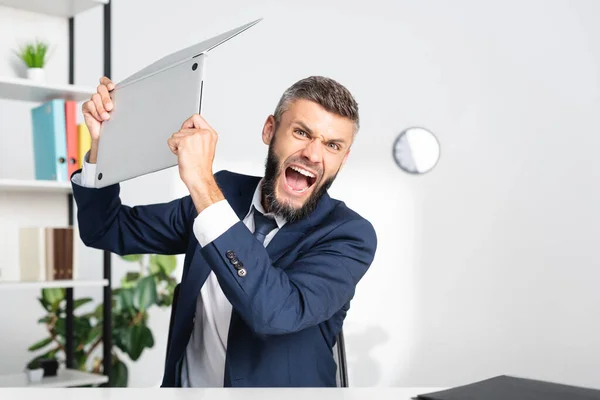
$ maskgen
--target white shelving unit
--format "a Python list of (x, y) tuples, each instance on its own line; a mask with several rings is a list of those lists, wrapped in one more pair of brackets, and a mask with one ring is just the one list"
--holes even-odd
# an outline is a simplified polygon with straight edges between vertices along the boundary
[(53, 288), (98, 287), (108, 286), (109, 282), (105, 279), (100, 280), (65, 280), (43, 281), (35, 281), (25, 282), (21, 281), (15, 282), (0, 282), (0, 291), (11, 290), (40, 289), (49, 288)]
[(53, 181), (31, 180), (6, 179), (0, 179), (0, 193), (5, 192), (26, 192), (49, 193), (66, 194), (72, 192), (72, 185), (68, 182), (59, 182)]
[(108, 381), (108, 377), (103, 375), (94, 374), (72, 369), (59, 369), (56, 376), (42, 378), (41, 382), (37, 382), (33, 383), (29, 382), (26, 373), (21, 373), (4, 375), (0, 375), (0, 387), (20, 387), (43, 388), (58, 388), (93, 385), (99, 385)]
[(77, 14), (100, 5), (108, 4), (109, 0), (0, 0), (0, 6), (4, 6), (43, 14), (48, 15), (66, 18), (75, 16)]
[[(0, 99), (42, 103), (58, 98), (67, 100), (82, 101), (89, 99), (96, 89), (92, 87), (86, 87), (70, 84), (53, 84), (41, 83), (15, 77), (0, 77)], [(44, 388), (86, 386), (91, 385), (96, 386), (108, 382), (108, 376), (89, 373), (63, 367), (59, 369), (57, 376), (44, 378), (38, 383), (30, 383), (25, 372), (4, 375), (0, 375), (0, 387), (29, 387)], [(7, 7), (51, 16), (71, 19), (77, 14), (99, 6), (110, 5), (110, 0), (0, 0), (0, 7)], [(65, 195), (70, 198), (69, 209), (72, 209), (72, 190), (70, 182), (10, 179), (0, 179), (0, 200), (17, 201), (24, 195), (31, 196)], [(110, 291), (110, 273), (108, 279), (88, 280), (58, 280), (38, 282), (6, 281), (0, 282), (0, 293), (7, 291), (40, 290), (46, 288), (66, 288), (72, 299), (72, 288), (95, 287), (103, 288), (106, 303), (107, 287)], [(108, 346), (109, 355), (112, 342), (110, 336), (110, 323), (102, 334), (104, 338), (108, 337), (105, 342)], [(105, 47), (105, 71), (110, 63), (110, 41), (109, 48)], [(106, 20), (107, 14), (105, 13), (104, 27), (106, 41), (106, 28), (110, 33), (110, 19)], [(110, 358), (104, 365), (105, 371), (110, 371)], [(68, 25), (72, 39), (72, 19)], [(107, 311), (110, 317), (110, 307), (106, 307)], [(71, 51), (69, 57), (74, 57)], [(69, 323), (67, 318), (67, 328)]]
[(0, 91), (2, 98), (12, 100), (36, 102), (45, 102), (55, 98), (61, 98), (67, 100), (82, 101), (88, 99), (95, 92), (94, 88), (75, 86), (77, 85), (53, 85), (34, 82), (27, 79), (14, 77), (0, 77)]

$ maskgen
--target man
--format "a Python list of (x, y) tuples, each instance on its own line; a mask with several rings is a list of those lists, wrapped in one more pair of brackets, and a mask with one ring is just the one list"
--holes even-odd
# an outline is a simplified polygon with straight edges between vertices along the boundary
[(113, 106), (109, 94), (115, 85), (104, 76), (95, 94), (83, 106), (83, 113), (93, 141), (83, 168), (72, 175), (74, 197), (77, 203), (80, 234), (85, 245), (119, 254), (185, 254), (184, 268), (166, 361), (162, 386), (206, 387), (229, 386), (336, 386), (336, 367), (332, 350), (358, 283), (372, 263), (377, 243), (375, 231), (370, 223), (341, 202), (328, 197), (327, 190), (346, 161), (359, 126), (358, 107), (349, 91), (334, 80), (322, 77), (310, 77), (297, 82), (285, 91), (273, 115), (267, 116), (261, 139), (269, 146), (264, 178), (223, 171), (213, 174), (212, 167), (218, 135), (200, 115), (192, 115), (165, 143), (177, 157), (179, 174), (190, 194), (167, 203), (132, 207), (121, 204), (118, 184), (97, 190), (92, 187), (102, 121), (109, 119)]

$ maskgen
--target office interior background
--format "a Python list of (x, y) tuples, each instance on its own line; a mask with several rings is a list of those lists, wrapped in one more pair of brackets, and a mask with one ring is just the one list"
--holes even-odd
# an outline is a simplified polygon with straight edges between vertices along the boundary
[[(600, 236), (600, 166), (598, 162), (600, 87), (600, 3), (590, 0), (427, 1), (271, 0), (240, 1), (179, 0), (175, 1), (112, 0), (112, 78), (116, 83), (163, 56), (260, 17), (264, 21), (209, 53), (203, 115), (219, 134), (215, 168), (262, 175), (267, 148), (261, 141), (261, 128), (284, 90), (297, 80), (310, 75), (327, 75), (347, 86), (360, 104), (361, 127), (347, 163), (329, 192), (374, 223), (380, 242), (374, 263), (358, 287), (344, 326), (350, 386), (456, 386), (504, 374), (600, 388), (600, 321), (596, 316), (600, 301), (600, 258), (597, 241)], [(46, 69), (46, 82), (68, 84), (68, 31), (67, 20), (1, 6), (0, 11), (0, 76), (22, 76), (11, 50), (22, 40), (45, 37), (55, 49)], [(0, 290), (0, 375), (21, 372), (33, 353), (26, 349), (46, 334), (38, 319), (44, 315), (37, 290)], [(33, 179), (30, 109), (36, 104), (0, 100), (0, 178)], [(0, 193), (3, 210), (0, 226), (0, 267), (6, 274), (17, 262), (15, 228), (11, 215), (29, 216), (29, 223), (62, 224), (67, 220), (64, 195), (24, 195), (15, 202), (6, 199), (16, 194)], [(96, 7), (75, 16), (75, 83), (94, 88), (103, 74), (102, 7)], [(393, 145), (400, 132), (416, 125), (434, 132), (442, 150), (438, 164), (427, 174), (412, 175), (399, 168), (393, 157)], [(162, 377), (170, 310), (154, 308), (148, 321), (156, 343), (134, 362), (124, 358), (129, 368), (129, 387), (158, 386)], [(175, 167), (121, 184), (123, 202), (130, 205), (168, 201), (187, 194)], [(102, 278), (102, 254), (78, 243), (80, 279)], [(113, 255), (113, 285), (117, 285), (132, 265)], [(99, 287), (75, 288), (75, 296), (102, 301)], [(181, 276), (182, 255), (174, 275)]]

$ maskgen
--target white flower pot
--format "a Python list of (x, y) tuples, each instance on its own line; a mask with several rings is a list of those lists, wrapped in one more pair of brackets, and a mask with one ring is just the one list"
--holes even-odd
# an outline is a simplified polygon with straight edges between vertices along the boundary
[(27, 73), (28, 80), (29, 79), (38, 82), (44, 82), (45, 78), (44, 69), (42, 68), (28, 68)]
[(43, 378), (44, 370), (43, 368), (39, 368), (37, 369), (27, 369), (26, 371), (29, 382), (34, 383), (40, 382)]

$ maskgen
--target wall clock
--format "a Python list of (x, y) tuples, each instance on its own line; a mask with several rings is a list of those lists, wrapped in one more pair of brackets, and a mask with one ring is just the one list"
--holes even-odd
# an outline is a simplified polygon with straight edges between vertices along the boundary
[(393, 144), (393, 157), (397, 165), (406, 172), (413, 174), (425, 174), (434, 168), (438, 163), (440, 156), (440, 145), (435, 135), (425, 128), (419, 127), (410, 127), (401, 132), (395, 140)]

